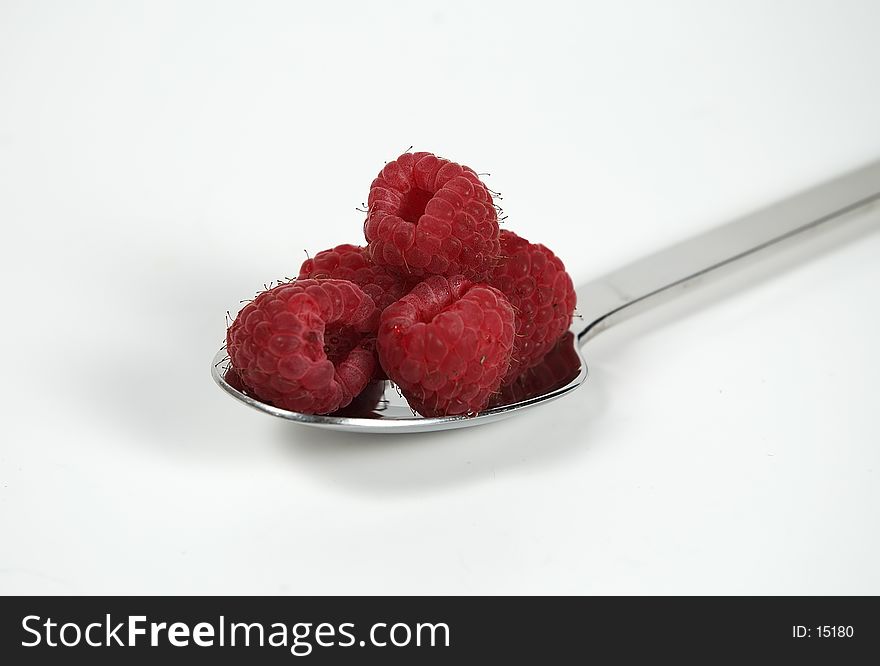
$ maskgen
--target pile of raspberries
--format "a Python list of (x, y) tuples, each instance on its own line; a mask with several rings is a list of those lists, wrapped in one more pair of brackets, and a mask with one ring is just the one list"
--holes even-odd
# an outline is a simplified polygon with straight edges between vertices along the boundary
[(371, 185), (364, 228), (366, 246), (344, 244), (321, 252), (303, 262), (297, 278), (261, 292), (241, 310), (227, 331), (227, 351), (231, 361), (226, 380), (237, 389), (280, 408), (302, 413), (323, 414), (337, 412), (386, 377), (396, 384), (413, 409), (424, 416), (475, 414), (515, 391), (516, 383), (543, 360), (569, 328), (575, 305), (575, 290), (562, 262), (548, 249), (500, 228), (492, 193), (472, 169), (426, 152), (406, 153), (386, 164)]

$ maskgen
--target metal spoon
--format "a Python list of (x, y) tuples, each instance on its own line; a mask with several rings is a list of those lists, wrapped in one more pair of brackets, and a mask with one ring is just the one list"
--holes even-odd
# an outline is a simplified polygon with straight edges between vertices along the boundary
[(507, 391), (495, 405), (477, 415), (427, 418), (416, 415), (393, 386), (385, 381), (344, 411), (330, 415), (311, 415), (287, 411), (262, 402), (233, 388), (224, 379), (225, 350), (221, 349), (213, 359), (212, 376), (219, 386), (236, 399), (267, 414), (310, 426), (363, 433), (392, 433), (421, 432), (481, 425), (507, 417), (560, 397), (579, 387), (588, 378), (587, 366), (580, 350), (584, 343), (612, 325), (664, 300), (734, 264), (738, 265), (758, 252), (818, 227), (846, 213), (880, 200), (880, 161), (869, 165), (642, 259), (578, 288), (579, 318), (554, 352), (554, 358), (534, 371), (535, 382), (521, 382), (516, 391)]

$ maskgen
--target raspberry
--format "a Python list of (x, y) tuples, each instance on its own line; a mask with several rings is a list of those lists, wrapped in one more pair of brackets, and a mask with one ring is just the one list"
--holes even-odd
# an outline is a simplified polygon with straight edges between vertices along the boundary
[(348, 244), (344, 244), (318, 253), (314, 258), (307, 259), (302, 265), (299, 272), (299, 278), (323, 279), (327, 278), (347, 280), (357, 285), (372, 298), (380, 311), (406, 294), (410, 285), (407, 280), (381, 266), (377, 266), (370, 260), (365, 248)]
[(230, 366), (226, 370), (223, 377), (229, 386), (242, 393), (249, 393), (249, 389), (244, 385), (238, 372), (235, 368)]
[(363, 418), (375, 418), (377, 411), (382, 409), (381, 404), (384, 397), (385, 389), (385, 381), (373, 381), (369, 382), (365, 388), (355, 397), (349, 405), (334, 413), (339, 416)]
[(377, 341), (380, 361), (387, 374), (400, 388), (412, 407), (424, 416), (451, 415), (478, 412), (486, 406), (490, 397), (498, 388), (507, 370), (514, 339), (514, 311), (501, 292), (487, 285), (475, 285), (461, 276), (450, 278), (434, 276), (416, 286), (409, 294), (386, 309), (382, 314)]
[(254, 396), (284, 409), (306, 413), (329, 413), (348, 405), (364, 388), (374, 373), (376, 362), (373, 337), (365, 334), (375, 329), (379, 313), (372, 299), (354, 284), (343, 280), (306, 280), (280, 285), (261, 293), (239, 313), (227, 332), (227, 351), (241, 382)]
[(573, 334), (569, 331), (565, 333), (545, 355), (539, 363), (523, 371), (510, 382), (502, 387), (491, 399), (490, 406), (509, 405), (546, 393), (566, 385), (577, 376), (580, 370), (581, 362), (576, 350)]
[(516, 313), (516, 336), (510, 367), (502, 383), (506, 384), (512, 381), (524, 370), (537, 364), (571, 325), (571, 319), (576, 303), (576, 297), (573, 284), (562, 262), (551, 250), (540, 244), (534, 244), (505, 229), (500, 235), (501, 247), (501, 258), (488, 279), (489, 284), (501, 291), (512, 305)]
[(413, 154), (406, 153), (386, 165), (371, 185), (368, 201), (368, 215), (364, 225), (369, 254), (373, 262), (400, 274), (419, 277), (432, 275), (463, 276), (473, 279), (483, 279), (499, 255), (499, 229), (497, 215), (490, 193), (472, 169), (421, 151)]

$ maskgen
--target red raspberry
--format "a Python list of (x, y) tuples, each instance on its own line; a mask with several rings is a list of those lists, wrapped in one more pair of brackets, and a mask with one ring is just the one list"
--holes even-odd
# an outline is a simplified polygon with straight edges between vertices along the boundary
[(424, 152), (406, 153), (386, 165), (372, 184), (368, 199), (368, 214), (364, 227), (370, 256), (374, 262), (400, 274), (415, 276), (444, 275), (448, 276), (461, 275), (473, 279), (483, 279), (499, 254), (499, 229), (496, 210), (489, 192), (474, 171), (469, 168)]
[(357, 285), (372, 298), (380, 311), (406, 294), (410, 285), (407, 280), (381, 266), (377, 266), (370, 260), (365, 248), (348, 244), (344, 244), (318, 253), (314, 258), (307, 259), (302, 265), (299, 272), (299, 278), (323, 279), (327, 278), (347, 280)]
[(227, 384), (236, 390), (242, 393), (250, 393), (249, 389), (244, 385), (238, 372), (235, 368), (230, 366), (226, 370), (224, 374), (224, 378)]
[(538, 364), (521, 372), (514, 380), (503, 386), (491, 399), (490, 406), (509, 405), (541, 395), (566, 385), (578, 375), (582, 361), (577, 353), (573, 334), (569, 331), (552, 347)]
[(350, 404), (334, 413), (339, 416), (362, 418), (376, 418), (377, 412), (383, 409), (382, 403), (384, 398), (386, 383), (383, 381), (378, 381), (374, 380), (369, 382), (362, 392), (356, 396)]
[(375, 330), (379, 312), (371, 298), (355, 285), (343, 280), (299, 280), (262, 292), (240, 312), (227, 332), (227, 351), (243, 385), (258, 398), (284, 409), (305, 413), (329, 413), (348, 405), (364, 388), (374, 373), (376, 358), (372, 336), (363, 334)]
[(551, 250), (540, 244), (534, 244), (505, 229), (501, 234), (501, 258), (488, 279), (489, 284), (501, 291), (512, 305), (516, 313), (516, 336), (510, 367), (502, 383), (506, 384), (512, 381), (524, 370), (538, 363), (570, 326), (576, 300), (573, 283), (562, 262)]
[(491, 395), (497, 390), (508, 367), (514, 336), (514, 310), (500, 292), (487, 285), (475, 285), (461, 276), (450, 278), (434, 276), (419, 284), (406, 296), (386, 309), (382, 315), (377, 338), (380, 362), (390, 378), (396, 383), (413, 408), (424, 416), (437, 416), (477, 412), (486, 406)]

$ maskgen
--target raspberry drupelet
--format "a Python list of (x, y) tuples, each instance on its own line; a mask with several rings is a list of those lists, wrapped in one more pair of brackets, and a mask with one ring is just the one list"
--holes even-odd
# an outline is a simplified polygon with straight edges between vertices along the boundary
[(380, 315), (373, 300), (356, 285), (344, 280), (310, 280), (306, 279), (280, 285), (261, 293), (239, 313), (227, 332), (227, 350), (234, 370), (247, 392), (282, 409), (313, 414), (326, 414), (346, 406), (366, 387), (376, 368), (374, 332)]
[(413, 409), (426, 417), (476, 413), (485, 408), (507, 371), (514, 338), (514, 311), (501, 292), (487, 285), (476, 285), (461, 276), (450, 278), (434, 276), (415, 286), (409, 294), (387, 308), (382, 314), (377, 341), (380, 361), (389, 378), (397, 384)]
[(368, 215), (364, 224), (369, 256), (373, 262), (399, 274), (417, 277), (436, 275), (453, 276), (462, 275), (470, 279), (483, 279), (497, 259), (499, 252), (499, 228), (497, 214), (490, 192), (472, 169), (425, 152), (404, 154), (386, 165), (371, 185), (368, 200)]

